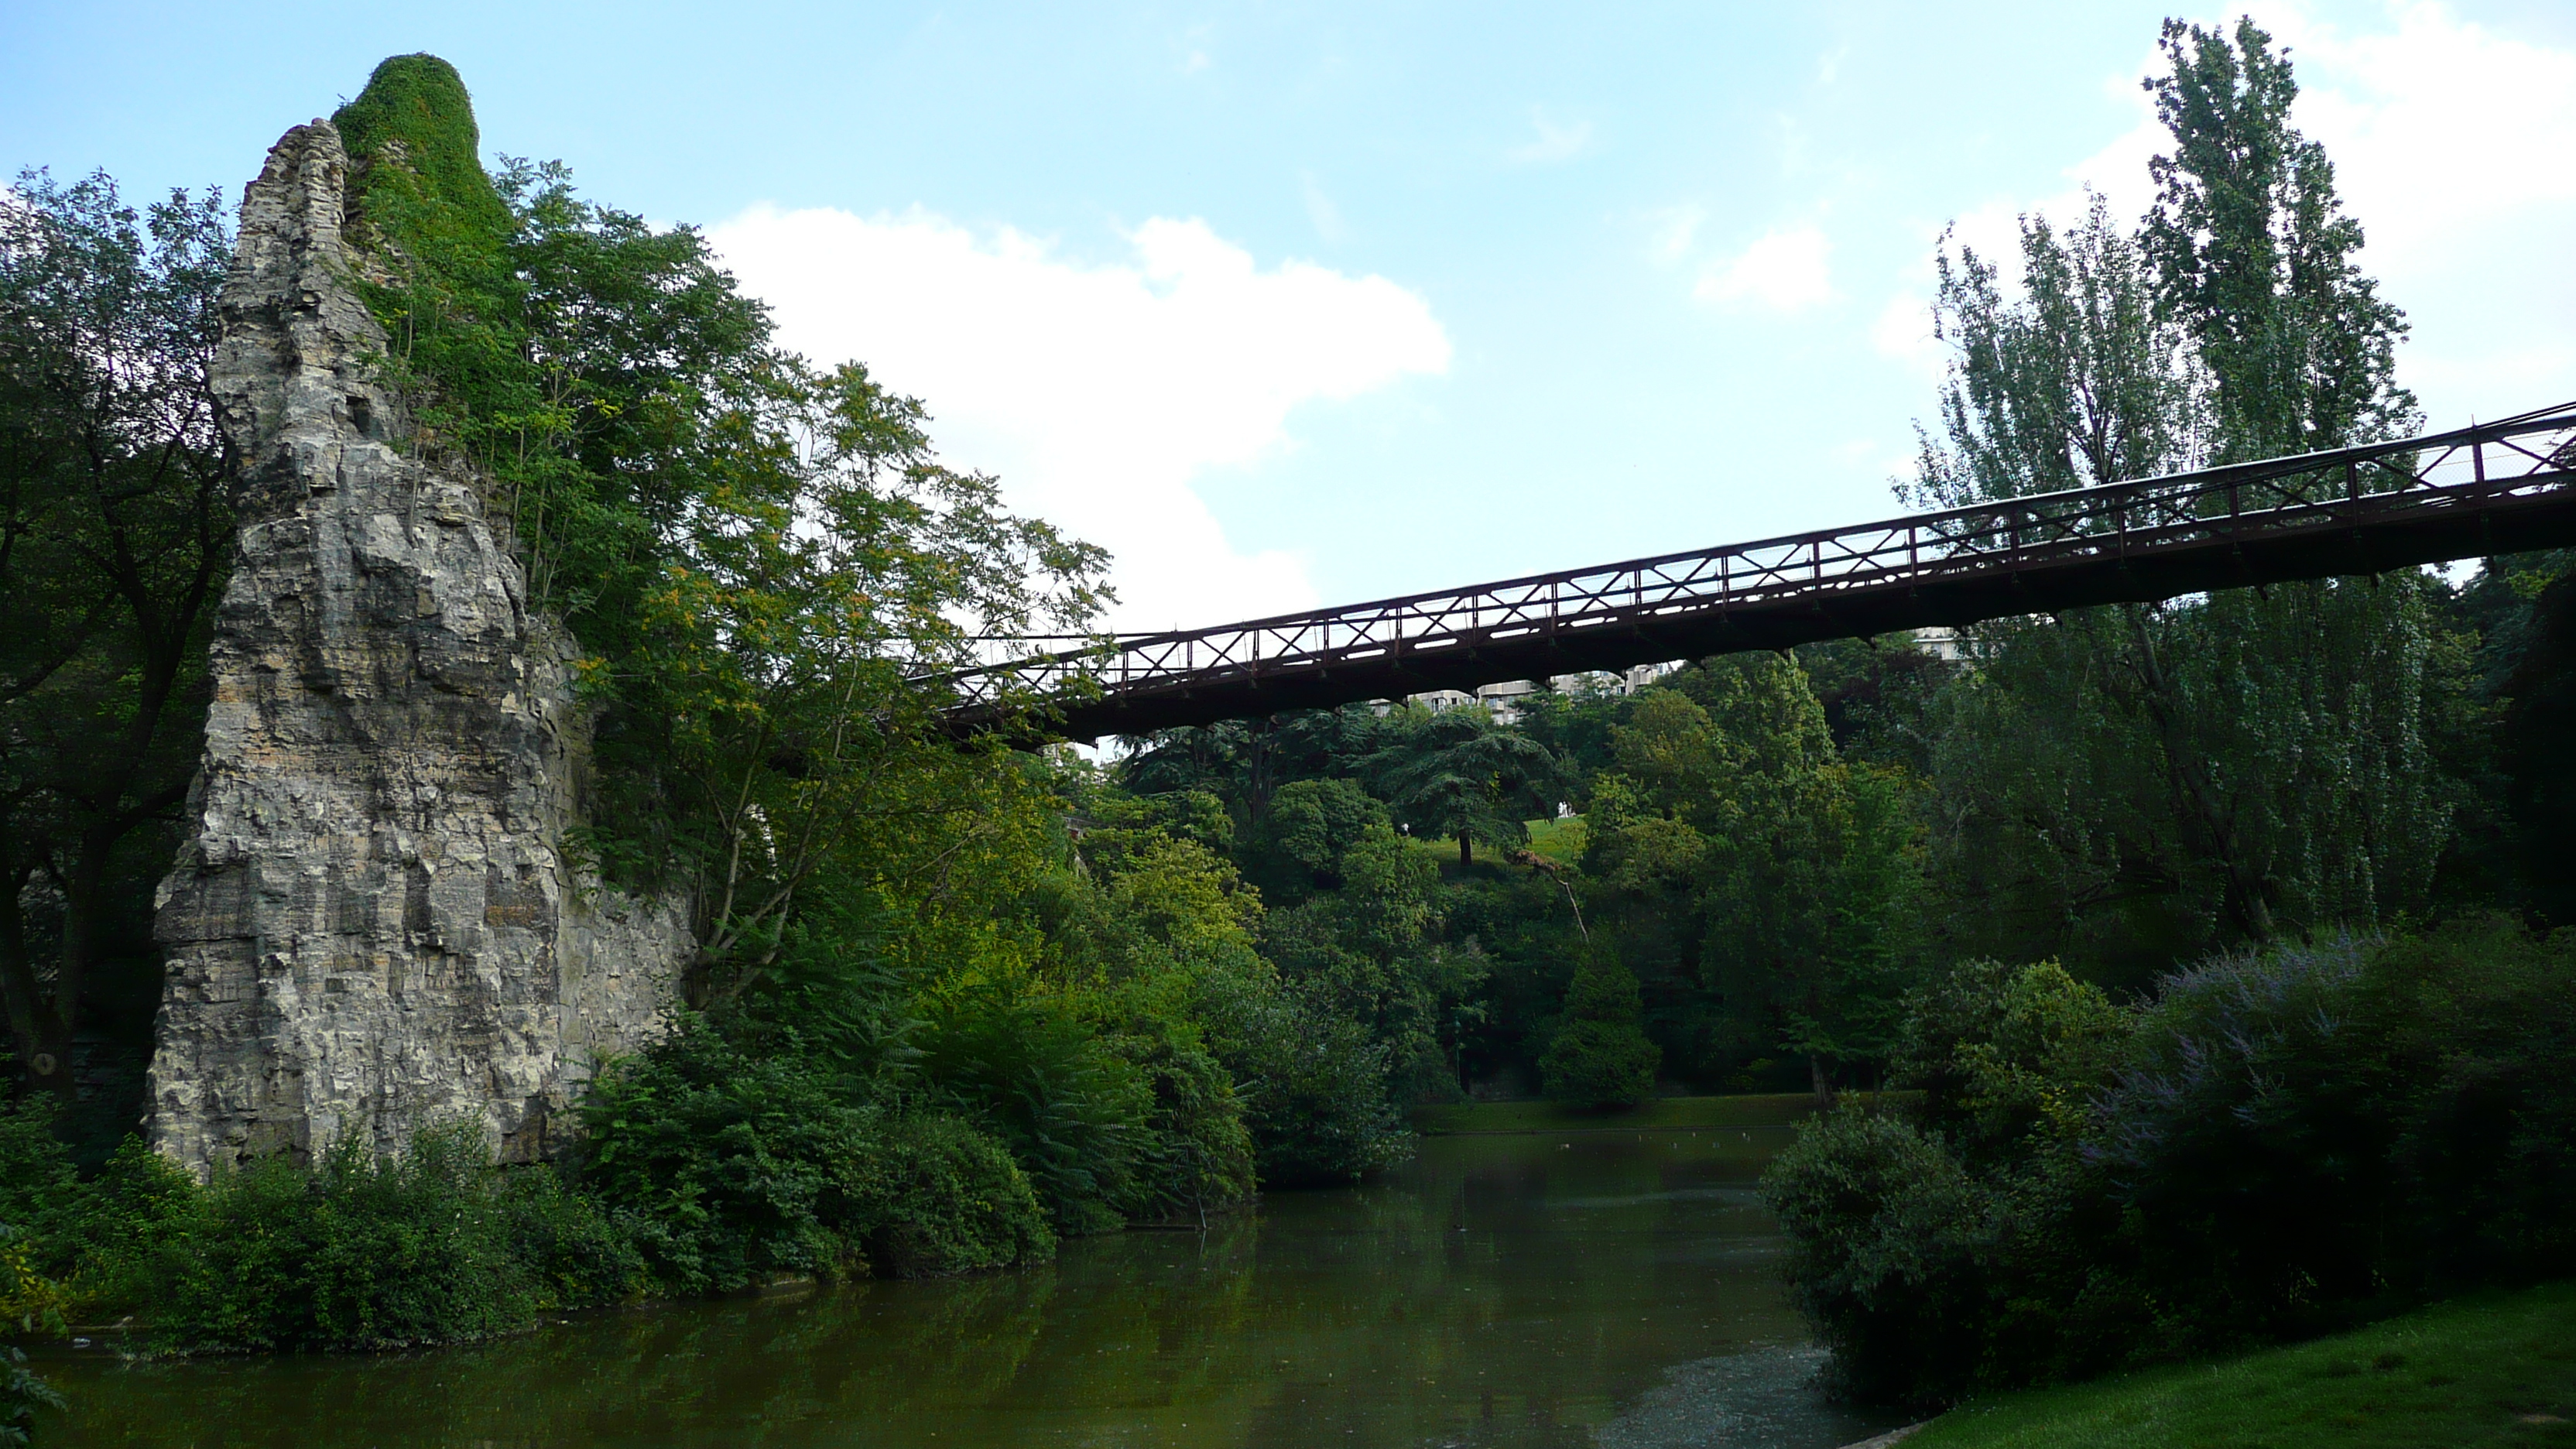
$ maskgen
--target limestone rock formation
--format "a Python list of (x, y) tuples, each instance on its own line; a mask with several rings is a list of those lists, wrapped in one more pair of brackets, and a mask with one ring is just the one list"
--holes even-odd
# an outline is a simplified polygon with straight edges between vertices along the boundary
[(281, 1150), (302, 1157), (353, 1131), (392, 1151), (425, 1121), (477, 1120), (505, 1158), (542, 1157), (563, 1135), (562, 1114), (601, 1054), (633, 1048), (654, 1034), (691, 946), (684, 914), (670, 904), (636, 902), (580, 879), (561, 846), (578, 809), (589, 727), (571, 687), (570, 641), (531, 605), (509, 536), (461, 465), (411, 455), (402, 400), (374, 378), (385, 335), (349, 280), (360, 263), (341, 236), (349, 163), (337, 131), (320, 120), (287, 133), (246, 195), (213, 373), (223, 427), (244, 463), (235, 567), (212, 639), (214, 699), (184, 850), (160, 892), (158, 927), (168, 966), (151, 1081), (153, 1146), (190, 1170)]

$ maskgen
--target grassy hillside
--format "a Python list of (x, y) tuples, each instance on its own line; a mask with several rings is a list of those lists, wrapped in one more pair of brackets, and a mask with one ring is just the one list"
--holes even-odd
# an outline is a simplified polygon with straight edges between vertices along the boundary
[(2334, 1337), (2215, 1363), (2163, 1368), (2084, 1384), (2004, 1396), (1953, 1411), (1907, 1442), (1907, 1449), (2273, 1449), (2576, 1444), (2576, 1284), (2561, 1283), (2515, 1293), (2483, 1293)]

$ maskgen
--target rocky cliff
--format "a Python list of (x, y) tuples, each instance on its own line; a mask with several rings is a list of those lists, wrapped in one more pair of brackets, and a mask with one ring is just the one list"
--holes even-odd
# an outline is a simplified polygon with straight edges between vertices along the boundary
[(237, 558), (212, 641), (214, 700), (183, 853), (161, 890), (158, 926), (168, 965), (151, 1078), (151, 1142), (190, 1169), (284, 1150), (301, 1158), (354, 1131), (391, 1150), (429, 1120), (478, 1121), (505, 1158), (542, 1157), (563, 1133), (562, 1113), (602, 1054), (634, 1047), (654, 1032), (690, 947), (684, 915), (669, 904), (634, 902), (579, 878), (562, 845), (577, 812), (589, 732), (571, 687), (570, 642), (531, 605), (509, 538), (464, 466), (414, 454), (401, 398), (375, 380), (386, 337), (350, 281), (360, 263), (341, 235), (350, 166), (338, 132), (321, 121), (289, 131), (246, 194), (213, 375), (224, 429), (243, 462)]

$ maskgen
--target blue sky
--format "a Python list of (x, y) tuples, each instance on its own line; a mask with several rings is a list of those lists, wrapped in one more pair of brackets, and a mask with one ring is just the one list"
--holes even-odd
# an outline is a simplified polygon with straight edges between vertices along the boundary
[[(1886, 514), (1939, 367), (1921, 310), (1938, 228), (1996, 243), (2026, 207), (2066, 215), (2088, 180), (2134, 215), (2153, 138), (2138, 89), (2165, 6), (2122, 3), (1958, 6), (1053, 5), (24, 5), (0, 19), (0, 162), (113, 171), (132, 191), (247, 180), (277, 133), (353, 94), (382, 55), (426, 49), (456, 62), (476, 95), (487, 151), (566, 159), (590, 194), (661, 220), (705, 224), (796, 345), (827, 360), (854, 355), (929, 404), (951, 460), (999, 473), (1020, 502), (1116, 549), (1128, 626), (1198, 622), (1714, 543)], [(2256, 7), (2300, 62), (2303, 124), (2330, 147), (2388, 293), (2417, 323), (2403, 366), (2439, 425), (2576, 398), (2576, 6), (2374, 3)]]

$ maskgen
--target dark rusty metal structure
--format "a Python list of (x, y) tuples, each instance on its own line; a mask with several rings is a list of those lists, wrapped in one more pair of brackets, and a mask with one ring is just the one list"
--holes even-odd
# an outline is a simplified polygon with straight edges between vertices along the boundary
[(1063, 738), (1091, 739), (1449, 689), (1988, 620), (2089, 605), (2160, 600), (2227, 587), (2374, 573), (2428, 563), (2576, 544), (2576, 403), (2453, 432), (1929, 512), (1884, 521), (1191, 630), (1104, 639), (1090, 647), (1026, 657), (922, 681), (954, 692), (948, 719), (961, 732), (1001, 726)]

